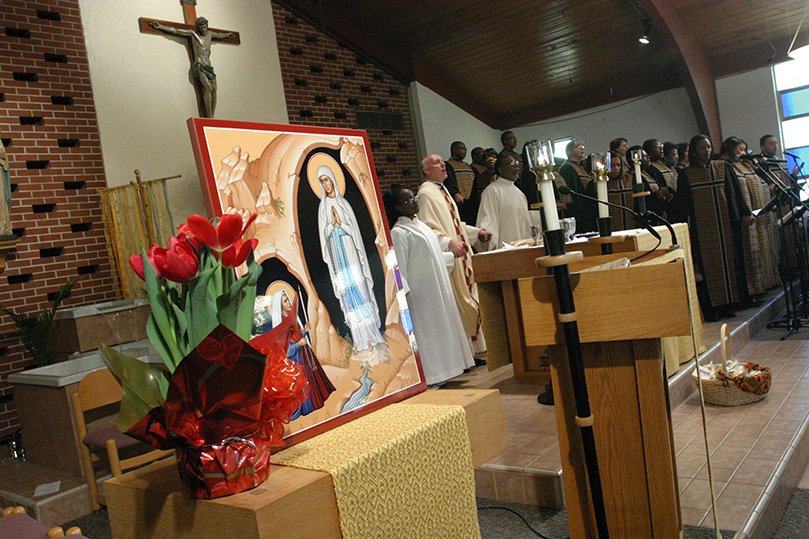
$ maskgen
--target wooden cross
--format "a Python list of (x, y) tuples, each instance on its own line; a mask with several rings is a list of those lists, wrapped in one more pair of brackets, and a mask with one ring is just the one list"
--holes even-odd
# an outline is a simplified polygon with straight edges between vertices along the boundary
[(179, 0), (183, 8), (184, 24), (141, 17), (138, 21), (141, 33), (166, 34), (177, 35), (186, 39), (188, 48), (189, 57), (192, 64), (192, 77), (195, 86), (200, 114), (205, 117), (212, 117), (215, 109), (217, 84), (210, 60), (210, 46), (214, 40), (237, 45), (241, 43), (239, 33), (226, 30), (205, 27), (201, 30), (197, 25), (196, 0)]

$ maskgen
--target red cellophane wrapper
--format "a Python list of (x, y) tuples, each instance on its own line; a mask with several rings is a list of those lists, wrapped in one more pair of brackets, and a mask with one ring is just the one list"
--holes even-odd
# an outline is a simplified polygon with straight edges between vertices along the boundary
[(268, 477), (271, 446), (283, 445), (283, 425), (308, 395), (307, 382), (299, 366), (286, 358), (286, 346), (262, 346), (260, 352), (221, 324), (180, 363), (170, 379), (165, 408), (154, 408), (126, 433), (160, 449), (176, 448), (180, 477), (193, 495), (199, 498), (214, 498), (237, 493), (257, 486)]

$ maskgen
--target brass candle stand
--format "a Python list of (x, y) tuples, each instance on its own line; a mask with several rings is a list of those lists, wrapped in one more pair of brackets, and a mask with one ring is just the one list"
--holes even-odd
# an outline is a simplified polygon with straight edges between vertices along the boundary
[[(557, 318), (563, 329), (570, 368), (576, 408), (576, 421), (580, 431), (586, 469), (599, 539), (609, 538), (606, 513), (593, 429), (594, 419), (591, 410), (584, 365), (569, 267), (570, 263), (581, 260), (583, 256), (580, 251), (566, 253), (565, 233), (561, 227), (554, 206), (551, 211), (545, 207), (548, 229), (544, 232), (545, 240), (545, 251), (547, 255), (536, 259), (536, 266), (547, 268), (553, 275), (559, 303)], [(533, 162), (531, 169), (536, 175), (543, 201), (547, 204), (556, 204), (553, 192), (553, 161), (547, 160), (541, 163)]]
[[(599, 238), (590, 238), (591, 243), (601, 243), (602, 255), (613, 254), (613, 243), (624, 240), (622, 236), (612, 237), (612, 219), (608, 215), (605, 217), (599, 217), (597, 222), (598, 224)], [(594, 181), (597, 182), (597, 194), (603, 189), (606, 196), (607, 189), (606, 187), (609, 180), (608, 174), (609, 166), (609, 158), (607, 155), (606, 167), (603, 162), (601, 167), (594, 167), (593, 171), (594, 177)]]

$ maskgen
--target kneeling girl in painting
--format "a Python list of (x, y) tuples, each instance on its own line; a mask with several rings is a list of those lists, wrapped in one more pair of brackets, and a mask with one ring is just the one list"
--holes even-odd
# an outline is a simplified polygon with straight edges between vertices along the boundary
[[(290, 421), (322, 407), (330, 394), (336, 390), (315, 356), (308, 340), (309, 336), (309, 324), (302, 325), (300, 320), (296, 315), (289, 316), (293, 309), (293, 303), (285, 290), (277, 290), (272, 297), (271, 312), (273, 327), (285, 322), (289, 324), (289, 344), (287, 350), (287, 357), (302, 366), (304, 374), (309, 383), (309, 396), (303, 404), (290, 416)], [(297, 296), (294, 306), (297, 307)]]

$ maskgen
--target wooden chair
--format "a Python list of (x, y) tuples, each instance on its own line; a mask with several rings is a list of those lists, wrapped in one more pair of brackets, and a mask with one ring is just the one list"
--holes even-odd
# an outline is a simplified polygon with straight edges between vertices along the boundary
[[(76, 392), (71, 395), (74, 415), (77, 427), (84, 470), (93, 510), (98, 510), (102, 504), (106, 506), (104, 496), (99, 493), (94, 468), (94, 463), (104, 459), (100, 455), (106, 454), (112, 476), (119, 476), (125, 471), (174, 454), (172, 450), (162, 451), (151, 449), (150, 446), (120, 432), (115, 425), (88, 432), (85, 413), (118, 403), (122, 400), (122, 387), (108, 369), (101, 369), (90, 373), (81, 381)], [(120, 459), (119, 450), (138, 454), (126, 459)]]

